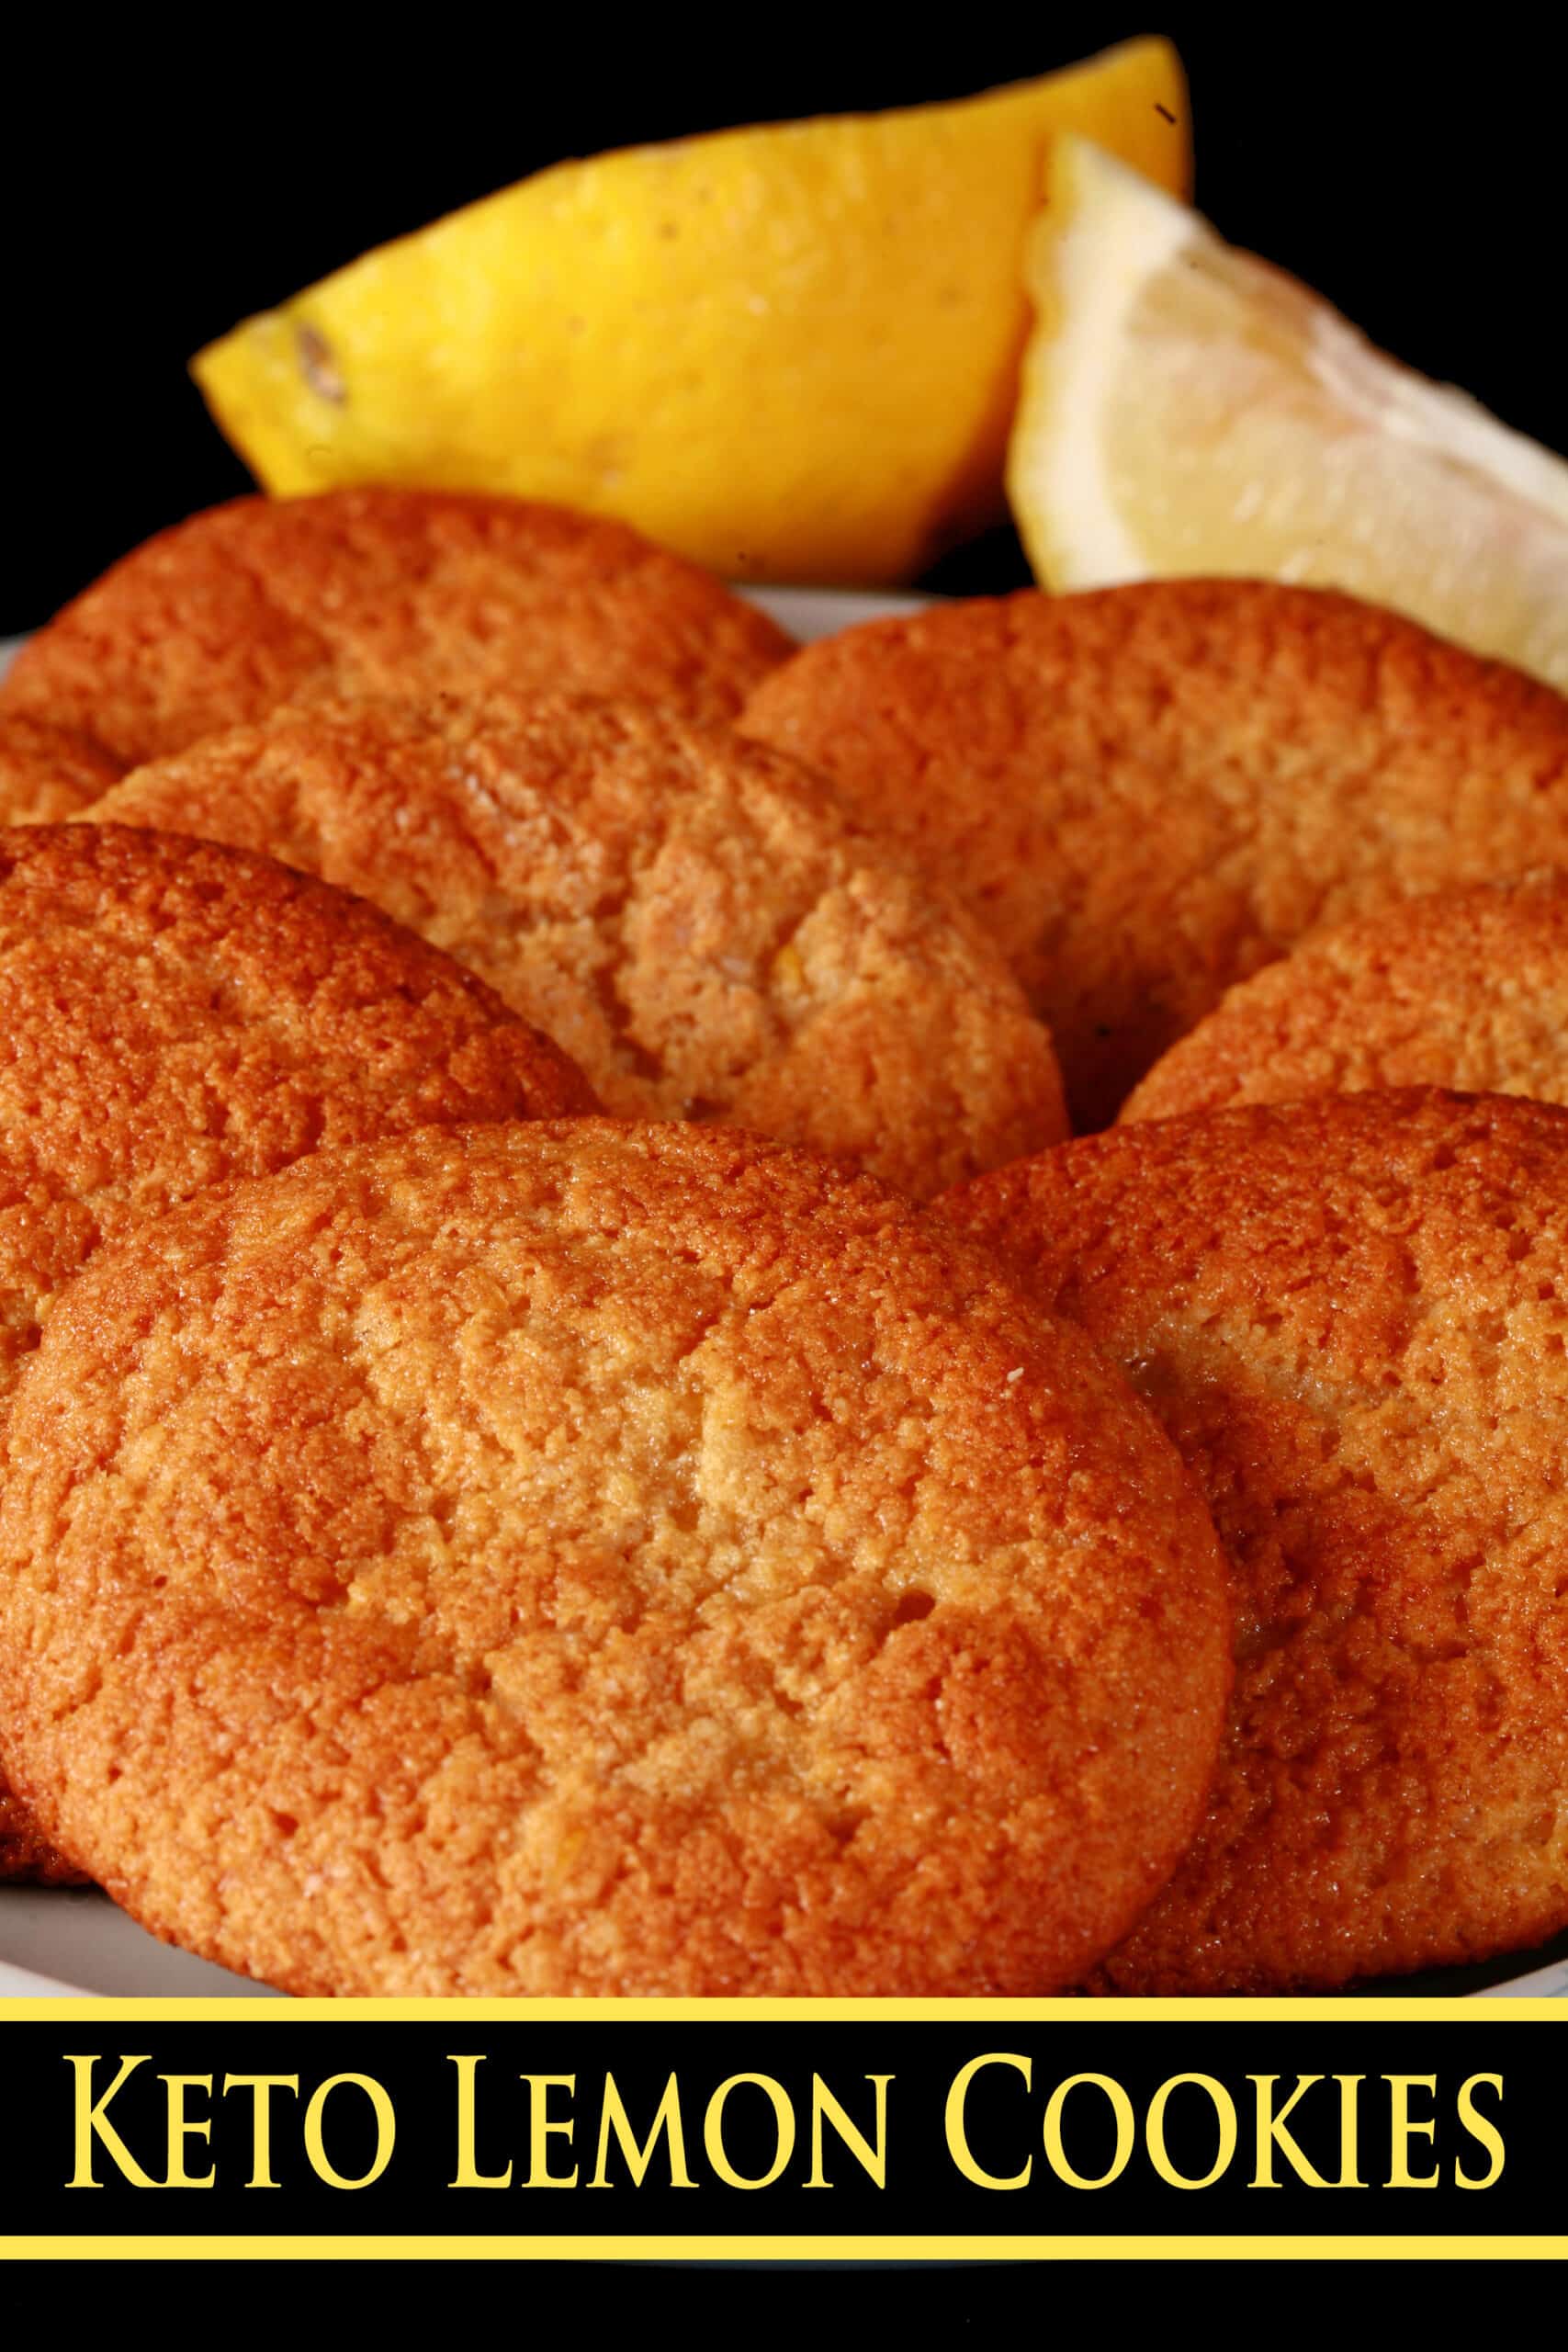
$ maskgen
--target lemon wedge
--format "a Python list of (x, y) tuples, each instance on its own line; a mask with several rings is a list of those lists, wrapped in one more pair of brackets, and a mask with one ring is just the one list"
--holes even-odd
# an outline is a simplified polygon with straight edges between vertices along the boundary
[(1026, 356), (1008, 466), (1009, 496), (1038, 577), (1057, 591), (1108, 585), (1146, 577), (1241, 575), (1336, 587), (1402, 612), (1479, 651), (1501, 655), (1568, 691), (1568, 463), (1503, 425), (1463, 392), (1427, 381), (1382, 354), (1301, 282), (1221, 241), (1200, 217), (1089, 141), (1067, 136), (1053, 153), (1049, 200), (1031, 240), (1028, 268), (1038, 323)]
[(192, 370), (219, 424), (268, 491), (290, 495), (360, 481), (511, 492), (616, 516), (730, 576), (880, 585), (913, 575), (946, 545), (1006, 515), (1002, 465), (1030, 318), (1021, 265), (1053, 137), (1083, 133), (1180, 192), (1189, 181), (1188, 109), (1180, 63), (1165, 40), (1134, 40), (1076, 67), (955, 103), (726, 132), (558, 165), (370, 254), (199, 353)]

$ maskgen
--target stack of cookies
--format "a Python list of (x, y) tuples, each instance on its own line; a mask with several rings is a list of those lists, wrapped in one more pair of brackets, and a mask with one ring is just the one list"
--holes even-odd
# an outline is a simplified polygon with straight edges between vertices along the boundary
[(606, 522), (502, 500), (367, 489), (202, 514), (132, 554), (28, 643), (0, 700), (0, 1875), (95, 1879), (154, 1932), (290, 1991), (354, 1994), (1037, 1995), (1322, 1988), (1527, 1948), (1568, 1927), (1568, 702), (1384, 613), (1315, 591), (1213, 582), (950, 605), (800, 649), (704, 572)]

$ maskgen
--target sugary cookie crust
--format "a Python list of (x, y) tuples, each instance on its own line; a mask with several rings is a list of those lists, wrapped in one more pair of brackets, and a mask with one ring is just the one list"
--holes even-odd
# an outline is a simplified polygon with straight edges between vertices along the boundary
[(133, 549), (26, 644), (0, 689), (0, 714), (20, 713), (82, 730), (122, 768), (179, 750), (214, 729), (252, 720), (299, 694), (473, 691), (494, 685), (647, 695), (718, 723), (734, 719), (750, 688), (792, 649), (783, 631), (698, 566), (661, 549), (627, 526), (547, 504), (464, 493), (360, 487), (282, 502), (249, 497), (197, 514)]
[(998, 1250), (1043, 1304), (1070, 1316), (1125, 1369), (1175, 1441), (1207, 1499), (1232, 1566), (1237, 1651), (1237, 1686), (1207, 1822), (1172, 1882), (1094, 1979), (1100, 1988), (1145, 1994), (1252, 1992), (1320, 1986), (1487, 1957), (1543, 1940), (1568, 1924), (1568, 1113), (1522, 1101), (1393, 1091), (1128, 1125), (976, 1182), (946, 1204), (964, 1227)]
[(119, 779), (127, 763), (113, 757), (85, 731), (18, 713), (0, 713), (0, 824), (60, 821), (86, 808)]
[(1438, 894), (1382, 909), (1375, 915), (1313, 935), (1289, 956), (1229, 992), (1213, 1012), (1156, 1065), (1122, 1109), (1124, 1122), (1380, 1087), (1436, 1085), (1461, 1091), (1517, 1094), (1560, 1104), (1568, 1102), (1568, 876), (1548, 876)]
[(1077, 1129), (1107, 1125), (1134, 1082), (1235, 983), (1282, 954), (1310, 929), (1420, 892), (1568, 863), (1568, 701), (1505, 665), (1475, 657), (1396, 616), (1329, 592), (1238, 581), (1164, 581), (1053, 598), (1035, 593), (959, 603), (857, 628), (804, 649), (752, 694), (742, 729), (820, 768), (851, 807), (903, 839), (981, 915), (1054, 1033)]
[(1027, 1306), (985, 1259), (876, 1186), (735, 1133), (592, 1123), (423, 1133), (213, 1193), (102, 1253), (62, 1301), (17, 1392), (0, 1520), (0, 1683), (23, 1785), (50, 1825), (154, 1931), (293, 1991), (345, 1993), (1026, 1994), (1066, 1984), (1125, 1928), (1173, 1863), (1201, 1813), (1230, 1677), (1222, 1567), (1206, 1516), (1158, 1427), (1077, 1333)]
[[(249, 854), (124, 828), (75, 825), (0, 832), (0, 1409), (62, 1288), (97, 1246), (221, 1178), (268, 1172), (322, 1143), (353, 1142), (429, 1124), (592, 1110), (594, 1097), (568, 1060), (461, 968), (362, 902)], [(0, 1877), (73, 1875), (0, 1781)]]
[(638, 702), (493, 695), (480, 701), (333, 704), (288, 709), (137, 771), (99, 803), (93, 816), (197, 832), (261, 849), (367, 897), (468, 965), (573, 1055), (611, 1112), (628, 1117), (722, 1120), (854, 1161), (919, 1196), (1061, 1139), (1067, 1126), (1053, 1046), (998, 953), (964, 911), (889, 843), (850, 822), (814, 777), (781, 755)]

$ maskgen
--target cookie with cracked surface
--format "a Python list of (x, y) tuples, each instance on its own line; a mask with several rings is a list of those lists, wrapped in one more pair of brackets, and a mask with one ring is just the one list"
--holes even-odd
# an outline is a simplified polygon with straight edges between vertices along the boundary
[(260, 847), (368, 898), (464, 961), (571, 1054), (617, 1116), (724, 1121), (854, 1161), (918, 1195), (1047, 1146), (1067, 1132), (1053, 1046), (1000, 956), (968, 915), (886, 842), (845, 819), (818, 781), (783, 756), (643, 703), (499, 695), (423, 705), (358, 703), (290, 709), (132, 773), (92, 813)]
[[(63, 1287), (99, 1245), (223, 1178), (266, 1174), (322, 1144), (355, 1142), (432, 1124), (569, 1114), (596, 1107), (577, 1070), (464, 970), (366, 904), (260, 857), (182, 838), (80, 824), (0, 831), (0, 1408)], [(74, 1875), (0, 1781), (0, 1877)]]
[(1149, 1995), (1318, 1988), (1525, 1949), (1568, 1926), (1568, 1504), (1560, 1471), (1568, 1439), (1568, 1113), (1518, 1100), (1388, 1091), (1127, 1125), (969, 1186), (948, 1204), (965, 1228), (999, 1250), (1045, 1305), (1074, 1318), (1127, 1370), (1194, 1472), (1232, 1564), (1238, 1677), (1206, 1826), (1167, 1888), (1096, 1975), (1096, 1988)]
[(124, 775), (127, 763), (114, 759), (88, 733), (20, 714), (0, 715), (0, 824), (60, 821), (85, 808)]
[(1453, 647), (1407, 620), (1331, 592), (1251, 582), (1179, 580), (1051, 598), (1032, 592), (868, 624), (804, 649), (755, 690), (743, 729), (818, 766), (853, 808), (898, 834), (981, 913), (1055, 1037), (1076, 1129), (1107, 1125), (1132, 1087), (1225, 992), (1315, 928), (1403, 897), (1568, 863), (1568, 701), (1514, 670)]
[(1069, 1981), (1123, 1929), (1174, 1862), (1201, 1812), (1230, 1679), (1223, 1565), (1206, 1516), (1169, 1441), (1083, 1335), (1029, 1306), (987, 1258), (881, 1185), (738, 1132), (591, 1122), (435, 1132), (303, 1160), (279, 1176), (220, 1189), (103, 1251), (62, 1300), (16, 1392), (0, 1519), (0, 1682), (19, 1775), (44, 1819), (145, 1925), (187, 1947), (296, 1992), (358, 1994), (1034, 1994)]
[(1129, 1122), (1239, 1105), (1388, 1087), (1437, 1086), (1466, 1092), (1516, 1094), (1563, 1105), (1568, 1097), (1568, 877), (1554, 875), (1432, 895), (1313, 935), (1284, 958), (1228, 992), (1217, 1008), (1156, 1065), (1124, 1104), (1121, 1118)]
[(735, 718), (750, 688), (793, 648), (784, 632), (697, 565), (660, 548), (627, 526), (547, 504), (465, 493), (360, 487), (282, 502), (249, 497), (199, 514), (150, 539), (119, 561), (23, 646), (0, 690), (0, 713), (25, 715), (83, 731), (124, 770), (306, 694), (473, 691), (501, 684), (649, 696), (720, 723)]

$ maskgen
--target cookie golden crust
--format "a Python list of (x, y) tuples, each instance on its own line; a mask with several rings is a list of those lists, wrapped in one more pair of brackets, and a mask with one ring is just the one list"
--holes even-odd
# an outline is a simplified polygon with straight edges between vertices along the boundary
[(1127, 1370), (1179, 1448), (1208, 1501), (1233, 1571), (1238, 1675), (1206, 1826), (1168, 1888), (1098, 1973), (1098, 1987), (1139, 1994), (1254, 1992), (1334, 1984), (1524, 1949), (1568, 1925), (1568, 1499), (1560, 1476), (1568, 1430), (1568, 1113), (1519, 1101), (1416, 1091), (1371, 1093), (1122, 1127), (968, 1187), (949, 1204), (964, 1227), (998, 1249), (1045, 1305), (1071, 1316)]
[[(262, 859), (209, 844), (114, 828), (77, 825), (0, 832), (0, 1407), (62, 1286), (99, 1244), (224, 1177), (268, 1173), (321, 1144), (354, 1142), (430, 1124), (564, 1114), (594, 1107), (592, 1095), (569, 1061), (457, 967), (365, 904)], [(42, 1853), (34, 1826), (0, 1783), (0, 1877), (71, 1874)]]
[(113, 758), (86, 733), (20, 714), (0, 716), (0, 824), (57, 821), (83, 810), (118, 780), (127, 764)]
[(1130, 1097), (1121, 1114), (1126, 1122), (1382, 1087), (1438, 1086), (1467, 1092), (1517, 1094), (1562, 1105), (1568, 1094), (1568, 876), (1551, 876), (1435, 895), (1384, 909), (1374, 916), (1322, 933), (1228, 993), (1214, 1012), (1165, 1057)]
[(279, 503), (251, 497), (198, 514), (135, 548), (24, 646), (0, 692), (0, 708), (85, 730), (122, 768), (182, 749), (206, 733), (247, 721), (301, 694), (474, 691), (494, 684), (649, 696), (719, 723), (733, 719), (750, 689), (792, 649), (783, 631), (695, 564), (668, 553), (626, 526), (548, 505), (456, 492), (353, 488)]
[(898, 834), (983, 916), (1056, 1039), (1075, 1128), (1104, 1126), (1135, 1081), (1234, 985), (1288, 949), (1309, 930), (1404, 897), (1568, 862), (1568, 701), (1504, 665), (1477, 659), (1400, 617), (1332, 593), (1243, 581), (1149, 582), (1053, 599), (1032, 592), (870, 624), (805, 649), (756, 689), (742, 728), (817, 766), (857, 811)]
[(89, 1874), (68, 1859), (39, 1828), (29, 1806), (13, 1791), (0, 1771), (0, 1883), (83, 1886), (91, 1883)]
[(851, 1159), (919, 1196), (1061, 1139), (1067, 1126), (1055, 1053), (1002, 958), (966, 913), (886, 842), (847, 821), (818, 780), (782, 756), (642, 703), (501, 695), (417, 706), (360, 703), (288, 709), (137, 771), (99, 803), (96, 816), (190, 831), (261, 849), (364, 895), (465, 962), (573, 1055), (612, 1113), (632, 1118), (718, 1120)]
[(1126, 1927), (1179, 1855), (1203, 1806), (1230, 1671), (1223, 1566), (1204, 1511), (1159, 1427), (1079, 1333), (1029, 1306), (978, 1253), (880, 1186), (735, 1132), (592, 1123), (434, 1132), (301, 1162), (280, 1176), (213, 1193), (100, 1254), (61, 1302), (16, 1392), (0, 1521), (0, 1683), (21, 1782), (52, 1830), (154, 1931), (293, 1991), (351, 1994), (1027, 1994), (1067, 1983)]

